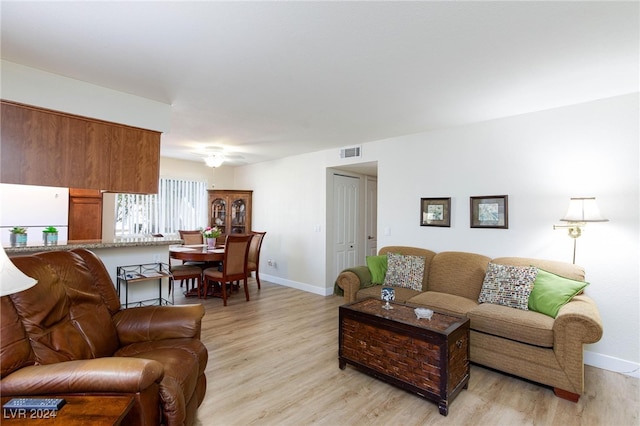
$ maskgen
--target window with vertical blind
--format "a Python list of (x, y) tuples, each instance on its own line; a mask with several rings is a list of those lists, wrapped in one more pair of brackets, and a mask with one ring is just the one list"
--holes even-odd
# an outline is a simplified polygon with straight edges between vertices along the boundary
[(164, 235), (169, 234), (177, 234), (179, 230), (193, 230), (205, 227), (207, 223), (207, 199), (206, 182), (193, 181), (165, 178), (160, 178), (158, 194), (147, 195), (129, 194), (116, 194), (115, 219), (115, 235), (121, 237), (152, 234), (159, 233)]

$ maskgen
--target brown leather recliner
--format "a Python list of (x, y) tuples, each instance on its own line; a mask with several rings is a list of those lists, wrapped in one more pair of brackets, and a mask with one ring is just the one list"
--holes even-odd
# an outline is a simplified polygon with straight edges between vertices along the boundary
[(38, 280), (35, 286), (27, 290), (0, 298), (0, 392), (1, 396), (95, 394), (126, 394), (134, 396), (134, 405), (122, 424), (141, 425), (190, 425), (194, 423), (198, 406), (202, 403), (206, 390), (206, 378), (204, 372), (208, 359), (207, 349), (200, 340), (201, 322), (204, 312), (203, 305), (156, 306), (122, 309), (113, 284), (101, 260), (90, 251), (79, 249), (71, 251), (56, 251), (12, 258), (13, 263), (26, 274)]

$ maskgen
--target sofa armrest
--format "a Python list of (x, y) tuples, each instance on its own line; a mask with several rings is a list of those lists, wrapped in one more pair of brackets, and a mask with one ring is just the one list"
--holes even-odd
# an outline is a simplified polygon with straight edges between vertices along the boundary
[(583, 375), (583, 345), (599, 341), (603, 333), (603, 326), (597, 306), (591, 298), (583, 294), (575, 297), (561, 308), (554, 322), (553, 328), (554, 334), (554, 352), (559, 363), (565, 371), (570, 380), (574, 383), (580, 395), (583, 390)]
[(201, 321), (204, 315), (204, 308), (200, 303), (191, 305), (169, 306), (152, 306), (124, 309), (116, 313), (113, 317), (121, 346), (139, 342), (153, 341), (176, 338), (193, 338), (200, 339)]
[(357, 266), (344, 271), (339, 274), (336, 280), (337, 285), (343, 290), (345, 303), (349, 303), (355, 301), (357, 291), (364, 287), (371, 282), (371, 274), (367, 266)]
[(106, 357), (93, 359), (70, 361), (44, 365), (37, 365), (21, 368), (6, 376), (0, 380), (0, 392), (3, 396), (20, 395), (41, 395), (83, 393), (141, 393), (150, 386), (161, 381), (164, 375), (164, 368), (160, 362), (140, 358)]
[(572, 340), (580, 344), (584, 344), (595, 343), (601, 339), (603, 332), (603, 327), (600, 315), (594, 300), (583, 294), (575, 297), (561, 308), (554, 322), (553, 326), (556, 344), (561, 343), (568, 340)]

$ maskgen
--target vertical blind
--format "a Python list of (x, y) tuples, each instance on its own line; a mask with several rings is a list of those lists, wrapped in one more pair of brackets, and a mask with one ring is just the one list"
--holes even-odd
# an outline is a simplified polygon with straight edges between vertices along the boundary
[(179, 230), (192, 230), (205, 227), (207, 223), (207, 194), (205, 182), (193, 181), (165, 178), (161, 178), (159, 184), (159, 193), (150, 195), (122, 194), (116, 194), (115, 231), (116, 236), (129, 236), (158, 233), (163, 234), (177, 234)]

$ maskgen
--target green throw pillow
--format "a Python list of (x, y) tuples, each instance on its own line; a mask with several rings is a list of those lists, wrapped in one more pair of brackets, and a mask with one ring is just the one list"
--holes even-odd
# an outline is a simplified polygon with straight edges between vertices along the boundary
[(570, 301), (573, 297), (584, 289), (589, 283), (582, 281), (571, 280), (543, 270), (539, 269), (529, 298), (528, 305), (529, 310), (539, 312), (555, 318), (559, 312), (560, 308)]
[(379, 255), (377, 256), (366, 256), (366, 262), (368, 267), (371, 273), (372, 283), (379, 284), (383, 284), (387, 270), (387, 255)]

